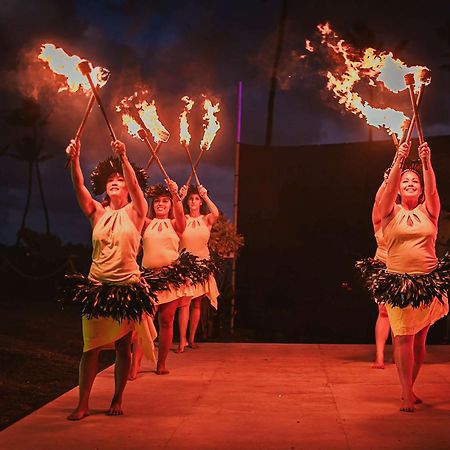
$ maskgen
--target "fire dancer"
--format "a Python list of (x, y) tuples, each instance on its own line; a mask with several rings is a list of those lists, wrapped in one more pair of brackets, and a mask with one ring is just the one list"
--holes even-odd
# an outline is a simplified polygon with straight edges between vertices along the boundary
[[(217, 207), (209, 197), (206, 189), (202, 185), (198, 186), (189, 186), (189, 189), (185, 184), (180, 191), (180, 196), (184, 201), (185, 209), (188, 213), (186, 216), (186, 228), (181, 238), (180, 245), (180, 249), (184, 249), (202, 259), (209, 260), (210, 256), (208, 244), (212, 227), (219, 217), (219, 211)], [(214, 276), (211, 274), (205, 283), (197, 285), (191, 302), (192, 306), (192, 313), (190, 318), (190, 303), (181, 307), (178, 313), (178, 318), (180, 334), (180, 339), (177, 353), (183, 353), (186, 346), (194, 349), (199, 347), (195, 342), (195, 335), (200, 320), (202, 299), (206, 296), (209, 300), (212, 306), (217, 310), (217, 298), (219, 294)], [(186, 339), (186, 335), (188, 323), (189, 323), (189, 340)], [(204, 210), (207, 205), (210, 212), (206, 215)]]
[[(385, 268), (386, 264), (387, 252), (386, 243), (384, 239), (379, 208), (379, 202), (385, 190), (389, 172), (389, 168), (385, 173), (383, 181), (376, 194), (372, 211), (372, 221), (377, 248), (374, 258)], [(371, 367), (379, 369), (384, 369), (384, 355), (385, 345), (389, 335), (390, 329), (390, 325), (386, 307), (383, 303), (378, 303), (378, 314), (375, 326), (375, 333), (376, 353), (375, 362)]]
[(107, 415), (122, 415), (122, 397), (127, 380), (131, 362), (131, 332), (135, 330), (147, 357), (154, 360), (153, 338), (157, 335), (151, 321), (141, 320), (143, 316), (155, 314), (154, 301), (156, 297), (143, 279), (136, 260), (140, 241), (140, 231), (143, 227), (148, 207), (144, 193), (146, 189), (147, 177), (146, 173), (129, 162), (124, 144), (116, 139), (111, 145), (119, 158), (112, 158), (100, 163), (91, 174), (91, 179), (94, 193), (100, 195), (106, 192), (103, 203), (96, 201), (85, 186), (80, 163), (80, 141), (72, 140), (67, 148), (71, 163), (71, 172), (74, 189), (81, 209), (90, 221), (92, 228), (93, 249), (92, 262), (88, 278), (76, 275), (70, 278), (76, 283), (72, 291), (75, 301), (81, 303), (83, 315), (82, 319), (84, 347), (79, 370), (79, 401), (77, 407), (66, 419), (71, 420), (79, 420), (89, 415), (89, 398), (92, 386), (97, 373), (99, 353), (104, 346), (114, 343), (116, 351), (115, 376), (115, 391)]
[[(149, 218), (146, 219), (143, 234), (143, 254), (142, 265), (147, 271), (146, 277), (158, 277), (166, 279), (171, 289), (158, 293), (158, 313), (159, 335), (158, 356), (156, 372), (159, 376), (170, 373), (166, 368), (166, 361), (173, 338), (173, 323), (177, 307), (181, 306), (189, 302), (192, 296), (193, 288), (184, 276), (185, 272), (183, 265), (179, 259), (180, 255), (178, 250), (180, 238), (185, 230), (186, 222), (181, 201), (178, 196), (178, 185), (172, 180), (166, 178), (167, 188), (162, 185), (153, 186), (150, 195), (152, 199)], [(136, 378), (142, 360), (142, 350), (138, 344), (133, 346), (133, 358), (130, 379)]]
[(394, 163), (379, 204), (383, 233), (388, 250), (386, 264), (388, 269), (379, 271), (369, 280), (372, 292), (377, 301), (385, 303), (394, 336), (394, 352), (402, 394), (400, 411), (413, 413), (416, 404), (423, 402), (414, 394), (413, 387), (424, 360), (426, 337), (430, 326), (448, 313), (447, 292), (450, 286), (450, 254), (438, 261), (435, 254), (435, 244), (440, 206), (440, 202), (430, 158), (430, 148), (426, 142), (420, 145), (418, 151), (422, 163), (423, 175), (414, 167), (402, 169), (403, 162), (409, 154), (410, 142), (401, 145), (398, 152), (399, 156)]

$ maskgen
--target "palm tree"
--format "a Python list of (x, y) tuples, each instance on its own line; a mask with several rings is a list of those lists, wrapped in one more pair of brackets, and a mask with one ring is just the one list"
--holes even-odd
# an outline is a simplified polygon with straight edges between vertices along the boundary
[(50, 113), (44, 114), (40, 104), (35, 100), (31, 98), (24, 98), (20, 107), (12, 111), (6, 118), (7, 123), (13, 126), (22, 127), (30, 130), (30, 133), (20, 139), (12, 148), (9, 146), (2, 150), (1, 155), (5, 155), (18, 160), (28, 162), (27, 198), (20, 228), (18, 231), (16, 245), (19, 243), (22, 230), (25, 228), (27, 215), (29, 211), (32, 190), (33, 178), (33, 168), (35, 168), (40, 196), (44, 213), (46, 226), (46, 234), (50, 233), (49, 216), (45, 198), (39, 164), (53, 156), (49, 153), (43, 151), (45, 139), (44, 136), (44, 129), (47, 124)]
[(275, 96), (277, 85), (277, 77), (278, 67), (281, 55), (282, 47), (284, 36), (284, 31), (286, 23), (288, 4), (287, 0), (282, 0), (282, 7), (280, 19), (278, 27), (278, 32), (277, 41), (274, 60), (272, 70), (268, 102), (267, 122), (266, 131), (265, 145), (270, 146), (272, 142), (273, 116)]

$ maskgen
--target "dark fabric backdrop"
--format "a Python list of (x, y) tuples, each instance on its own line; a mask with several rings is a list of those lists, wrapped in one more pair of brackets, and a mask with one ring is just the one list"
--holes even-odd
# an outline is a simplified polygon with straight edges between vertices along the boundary
[[(374, 326), (378, 308), (369, 298), (353, 266), (358, 257), (373, 256), (376, 248), (371, 221), (371, 212), (374, 196), (382, 180), (383, 172), (391, 163), (394, 151), (391, 141), (292, 147), (266, 147), (240, 144), (238, 231), (245, 236), (245, 245), (237, 262), (237, 294), (236, 326), (257, 341), (300, 342), (373, 342)], [(443, 208), (438, 253), (442, 254), (449, 244), (450, 178), (450, 136), (428, 138), (432, 153), (432, 158)], [(430, 330), (429, 342), (443, 342), (447, 334), (447, 322), (444, 318)], [(415, 148), (411, 157), (418, 157)]]

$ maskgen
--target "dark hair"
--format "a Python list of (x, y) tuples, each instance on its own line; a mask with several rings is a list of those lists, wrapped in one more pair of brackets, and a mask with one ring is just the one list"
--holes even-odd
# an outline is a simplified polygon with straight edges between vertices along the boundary
[[(401, 173), (401, 178), (407, 172), (412, 172), (416, 174), (418, 178), (421, 185), (422, 191), (418, 199), (418, 204), (424, 203), (425, 199), (424, 188), (424, 183), (423, 176), (421, 168), (421, 159), (416, 159), (418, 160), (406, 161)], [(401, 197), (398, 193), (396, 202), (401, 204)]]
[(161, 184), (150, 186), (148, 191), (148, 195), (151, 199), (150, 207), (149, 212), (149, 217), (152, 219), (156, 217), (154, 206), (154, 202), (157, 198), (164, 197), (168, 197), (171, 202), (171, 206), (169, 212), (169, 218), (173, 218), (173, 204), (172, 195), (167, 187)]
[[(112, 174), (117, 173), (123, 176), (123, 169), (119, 158), (110, 157), (103, 161), (99, 162), (95, 169), (91, 172), (90, 176), (93, 193), (96, 195), (102, 195), (106, 190), (107, 181)], [(148, 175), (143, 169), (130, 162), (131, 165), (136, 175), (137, 180), (140, 187), (146, 196), (148, 187), (147, 186)]]
[(200, 197), (198, 189), (198, 186), (194, 185), (190, 185), (188, 188), (188, 191), (186, 196), (183, 201), (183, 205), (185, 213), (188, 214), (190, 213), (188, 202), (191, 195), (197, 195), (201, 198), (202, 203), (200, 207), (200, 214), (205, 215), (207, 214), (207, 206), (204, 200)]

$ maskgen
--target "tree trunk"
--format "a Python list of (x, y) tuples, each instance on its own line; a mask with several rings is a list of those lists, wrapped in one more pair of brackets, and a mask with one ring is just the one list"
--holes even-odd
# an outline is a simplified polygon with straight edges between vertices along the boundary
[(42, 205), (44, 211), (46, 226), (46, 233), (49, 234), (50, 232), (49, 217), (48, 210), (45, 199), (43, 187), (42, 182), (39, 165), (39, 161), (36, 161), (35, 166), (36, 164), (36, 169), (38, 185), (41, 199)]
[(274, 61), (272, 71), (268, 103), (266, 134), (265, 145), (270, 146), (272, 142), (273, 116), (274, 105), (276, 89), (277, 85), (277, 75), (279, 62), (281, 54), (283, 40), (287, 14), (287, 0), (282, 0), (282, 11), (279, 24), (277, 42)]
[(21, 231), (25, 228), (26, 220), (30, 204), (32, 188), (33, 161), (32, 163), (31, 159), (29, 162), (28, 160), (28, 187), (26, 203), (21, 225), (19, 231), (18, 229), (17, 235), (16, 246), (19, 244), (21, 236)]

